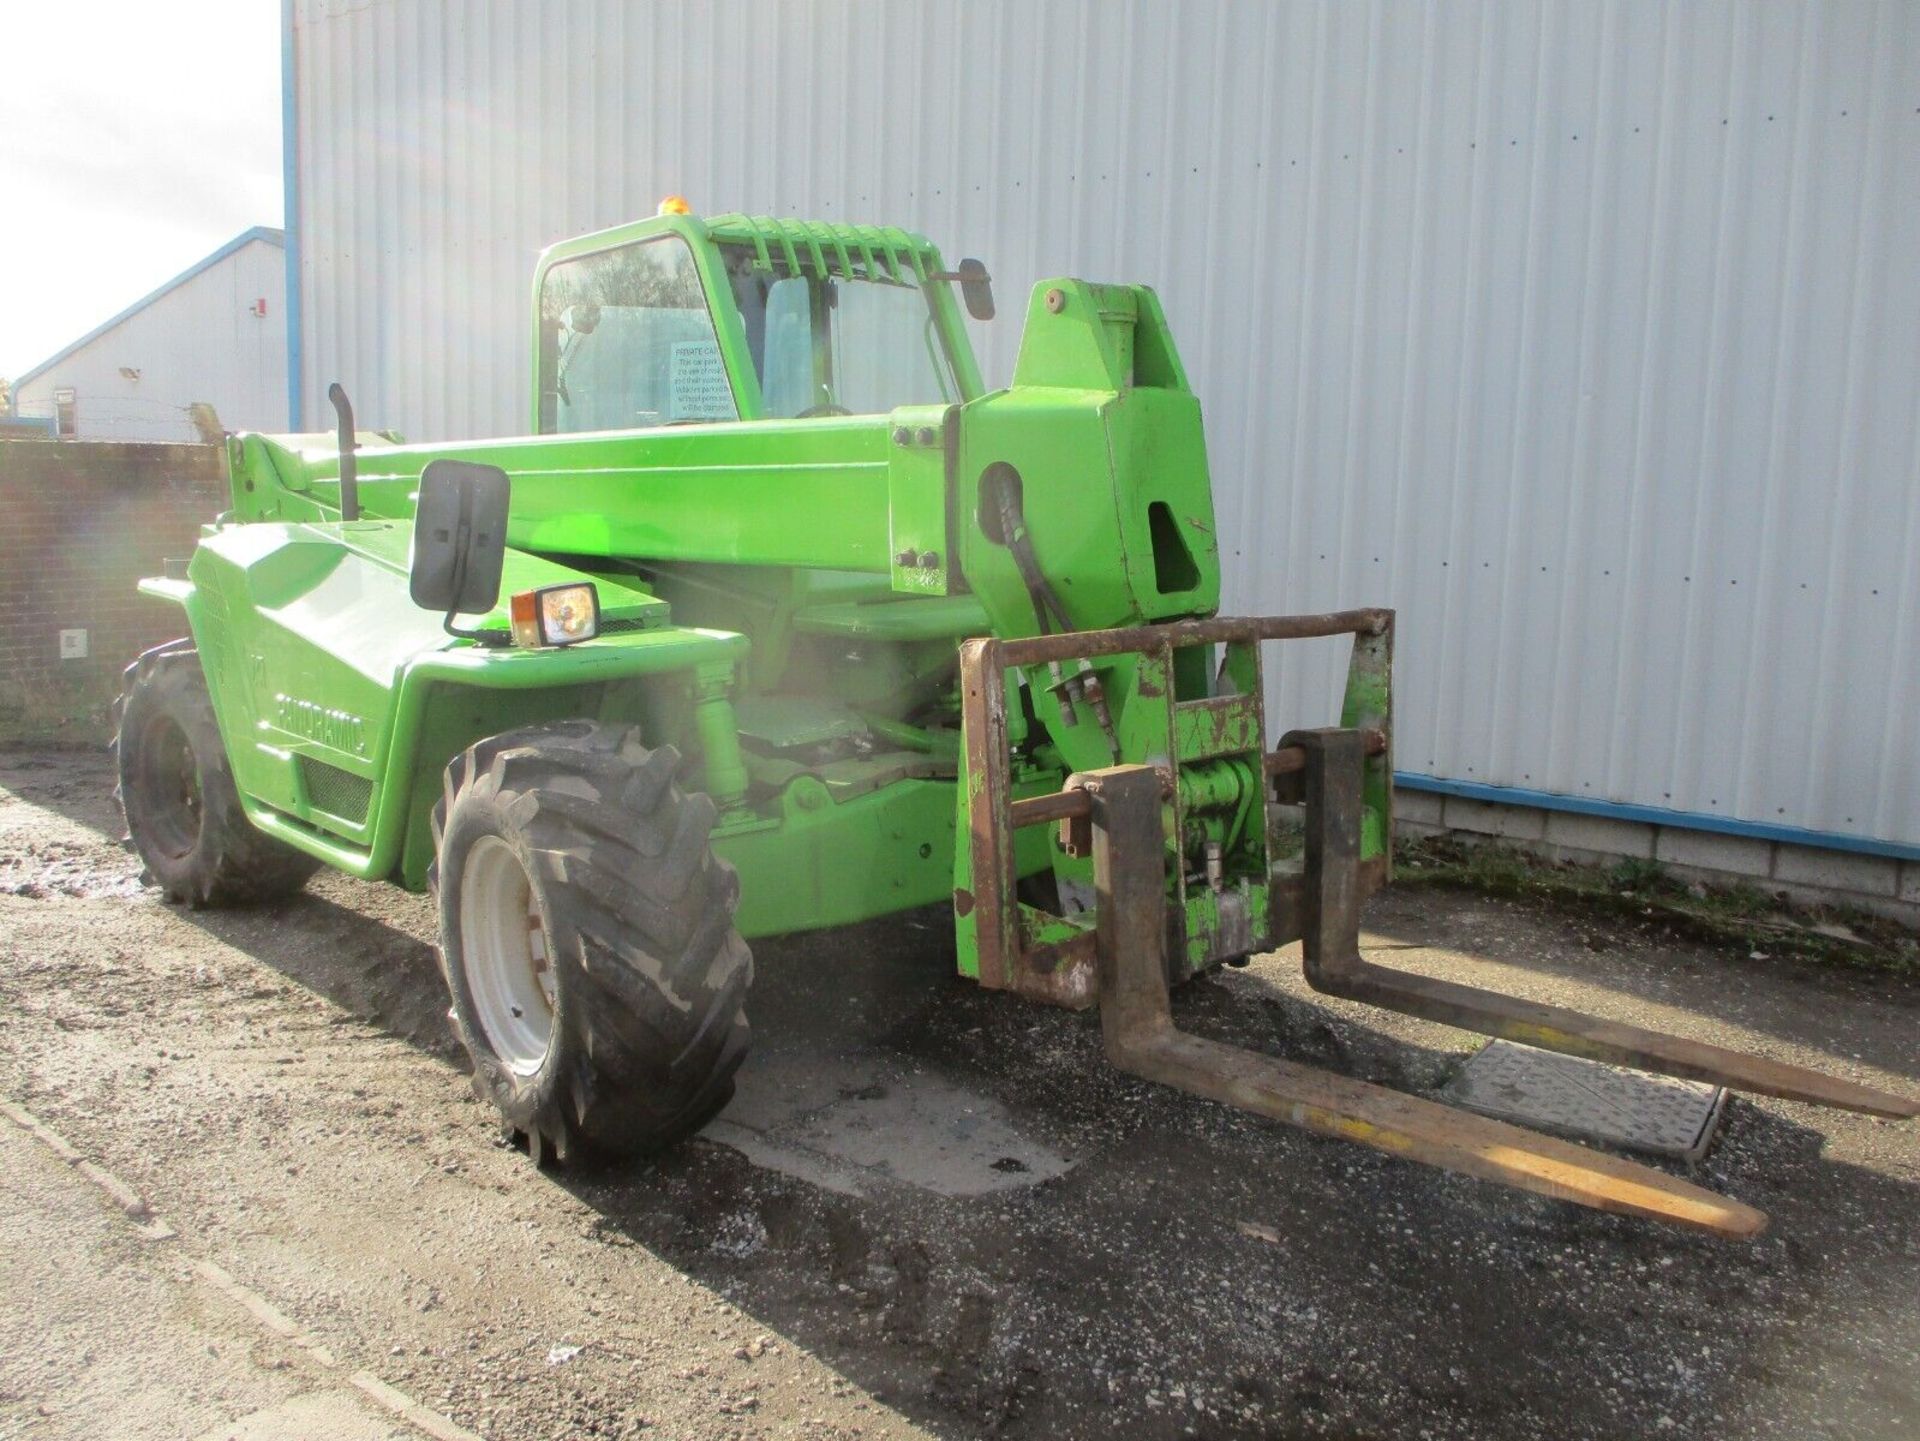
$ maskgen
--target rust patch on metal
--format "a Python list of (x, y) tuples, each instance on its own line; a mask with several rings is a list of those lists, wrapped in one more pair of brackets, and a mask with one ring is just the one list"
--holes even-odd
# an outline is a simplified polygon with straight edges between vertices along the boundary
[(973, 892), (961, 886), (953, 891), (953, 904), (956, 914), (963, 917), (968, 915), (973, 911), (975, 902)]
[[(1304, 770), (1307, 762), (1305, 749), (1301, 745), (1284, 743), (1264, 757), (1264, 766), (1267, 774), (1272, 777), (1295, 774)], [(1384, 732), (1372, 728), (1361, 730), (1362, 752), (1366, 757), (1384, 754), (1388, 747), (1388, 738)]]
[[(1269, 945), (1274, 949), (1302, 938), (1305, 925), (1305, 879), (1301, 874), (1282, 875), (1271, 880), (1269, 887)], [(1357, 884), (1359, 897), (1363, 899), (1384, 887), (1388, 880), (1388, 862), (1385, 856), (1376, 856), (1358, 864)]]
[(969, 785), (967, 826), (973, 888), (979, 983), (992, 988), (1006, 988), (1012, 981), (1020, 943), (1015, 923), (1016, 868), (1012, 829), (1004, 664), (1000, 641), (985, 637), (964, 642), (960, 652), (963, 709), (962, 728)]
[(1138, 651), (1151, 652), (1206, 644), (1320, 638), (1344, 635), (1381, 635), (1392, 628), (1393, 612), (1382, 607), (1349, 611), (1276, 617), (1221, 617), (1113, 629), (1061, 633), (999, 641), (1001, 662), (1009, 668), (1069, 659), (1087, 659)]
[(1012, 989), (1025, 998), (1070, 1009), (1084, 1009), (1095, 1003), (1098, 988), (1097, 943), (1095, 933), (1089, 932), (1066, 941), (1037, 946), (1023, 953), (1016, 970)]
[(1016, 828), (1054, 823), (1090, 815), (1090, 804), (1086, 796), (1077, 790), (1062, 790), (1044, 795), (1024, 798), (1013, 802), (1010, 809), (1011, 824)]

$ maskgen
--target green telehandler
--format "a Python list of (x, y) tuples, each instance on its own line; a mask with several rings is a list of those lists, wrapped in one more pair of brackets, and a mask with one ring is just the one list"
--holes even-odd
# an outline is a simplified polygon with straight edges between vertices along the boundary
[[(685, 213), (669, 205), (658, 217), (558, 244), (539, 257), (533, 287), (532, 435), (437, 446), (359, 431), (337, 385), (338, 434), (230, 437), (231, 508), (206, 528), (188, 565), (141, 588), (182, 606), (190, 638), (147, 652), (129, 669), (117, 734), (120, 791), (132, 840), (167, 896), (195, 907), (261, 901), (293, 891), (320, 865), (433, 892), (452, 1018), (484, 1097), (539, 1162), (648, 1154), (694, 1133), (727, 1102), (748, 1040), (749, 939), (951, 903), (959, 969), (985, 986), (1068, 1007), (1098, 1005), (1108, 1057), (1126, 1071), (1305, 1128), (1554, 1197), (1741, 1237), (1765, 1225), (1761, 1213), (1648, 1167), (1400, 1093), (1184, 1034), (1173, 1025), (1168, 993), (1190, 976), (1301, 940), (1307, 979), (1320, 990), (1583, 1056), (1884, 1115), (1920, 1114), (1914, 1102), (1794, 1067), (1375, 966), (1358, 951), (1360, 902), (1388, 879), (1391, 851), (1391, 611), (1223, 619), (1218, 541), (1198, 404), (1153, 291), (1058, 278), (1034, 288), (1010, 386), (984, 388), (962, 318), (992, 316), (991, 281), (978, 261), (948, 271), (930, 242), (899, 229)], [(1329, 636), (1352, 642), (1338, 724), (1268, 738), (1262, 647)]]

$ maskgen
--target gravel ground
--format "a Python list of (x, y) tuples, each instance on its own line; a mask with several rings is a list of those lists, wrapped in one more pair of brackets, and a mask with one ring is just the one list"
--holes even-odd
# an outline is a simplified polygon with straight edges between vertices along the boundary
[(23, 1130), (0, 1121), (0, 1215), (4, 1216), (7, 1267), (0, 1285), (0, 1376), (0, 1435), (81, 1434), (118, 1441), (173, 1441), (186, 1437), (226, 1440), (226, 1423), (237, 1417), (256, 1418), (244, 1441), (412, 1441), (412, 1429), (374, 1406), (296, 1346), (262, 1329), (252, 1316), (193, 1276), (188, 1252), (144, 1239), (88, 1180)]
[[(199, 1332), (229, 1325), (185, 1310), (177, 1274), (192, 1257), (215, 1261), (309, 1330), (350, 1368), (366, 1367), (484, 1436), (861, 1437), (1915, 1437), (1920, 1420), (1920, 1127), (1742, 1098), (1696, 1179), (1772, 1212), (1774, 1227), (1755, 1244), (1727, 1244), (1522, 1196), (1308, 1136), (1114, 1075), (1100, 1061), (1096, 1018), (1025, 1006), (956, 981), (940, 915), (756, 945), (755, 1036), (782, 1070), (865, 1077), (854, 1099), (920, 1085), (971, 1098), (1039, 1157), (1030, 1186), (951, 1196), (869, 1166), (857, 1187), (819, 1186), (707, 1140), (654, 1165), (583, 1178), (539, 1174), (496, 1138), (449, 1044), (423, 900), (328, 874), (273, 911), (187, 913), (141, 887), (95, 754), (0, 754), (0, 1088), (135, 1185), (182, 1234), (136, 1273), (116, 1238), (32, 1175), (7, 1137), (0, 1194), (0, 1436), (186, 1435), (284, 1392), (270, 1352)], [(1367, 913), (1371, 956), (1828, 1068), (1911, 1095), (1920, 1084), (1920, 983), (1729, 957), (1605, 922), (1461, 894), (1389, 890)], [(1417, 1091), (1438, 1086), (1473, 1045), (1458, 1032), (1309, 995), (1288, 951), (1183, 990), (1176, 1010), (1194, 1030)], [(173, 1431), (116, 1424), (150, 1376), (112, 1337), (135, 1335), (196, 1398)]]

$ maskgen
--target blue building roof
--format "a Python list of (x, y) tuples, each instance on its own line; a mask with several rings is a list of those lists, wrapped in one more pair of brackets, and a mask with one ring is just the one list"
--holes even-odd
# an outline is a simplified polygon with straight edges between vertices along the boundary
[(257, 225), (244, 232), (68, 345), (46, 360), (17, 377), (12, 383), (13, 404), (16, 408), (21, 388), (101, 336), (159, 300), (164, 296), (256, 240), (285, 249), (283, 230)]

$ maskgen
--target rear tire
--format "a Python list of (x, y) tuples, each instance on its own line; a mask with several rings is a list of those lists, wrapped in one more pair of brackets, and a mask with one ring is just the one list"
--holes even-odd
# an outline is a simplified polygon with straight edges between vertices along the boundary
[(753, 974), (750, 952), (732, 923), (739, 887), (734, 869), (713, 857), (707, 841), (717, 810), (706, 794), (685, 794), (672, 782), (680, 757), (670, 746), (649, 751), (631, 728), (576, 721), (517, 730), (481, 741), (450, 763), (434, 818), (436, 857), (430, 877), (438, 908), (441, 963), (451, 993), (453, 1029), (473, 1060), (475, 1092), (498, 1108), (505, 1129), (524, 1137), (536, 1163), (657, 1153), (696, 1132), (727, 1103), (750, 1036), (742, 1005)]
[(123, 692), (116, 706), (117, 791), (132, 843), (168, 900), (196, 908), (241, 905), (280, 898), (299, 889), (319, 867), (319, 862), (254, 828), (242, 807), (196, 651), (181, 640), (146, 652), (124, 672)]

